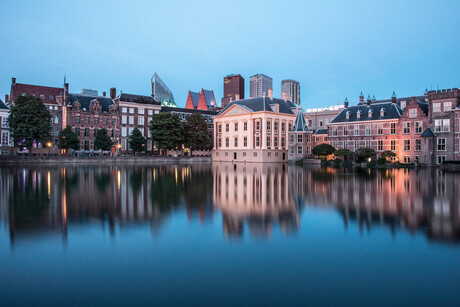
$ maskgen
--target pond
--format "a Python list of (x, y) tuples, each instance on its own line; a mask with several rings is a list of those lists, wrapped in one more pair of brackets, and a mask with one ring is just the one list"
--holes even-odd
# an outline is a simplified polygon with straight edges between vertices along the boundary
[(0, 298), (3, 305), (304, 305), (460, 305), (460, 174), (433, 169), (355, 170), (277, 165), (220, 163), (180, 165), (54, 166), (0, 167)]

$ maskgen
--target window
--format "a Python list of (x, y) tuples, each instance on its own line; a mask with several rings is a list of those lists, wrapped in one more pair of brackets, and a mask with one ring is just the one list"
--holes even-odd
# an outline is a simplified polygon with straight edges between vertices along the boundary
[(89, 124), (89, 117), (85, 117), (85, 124)]
[(59, 135), (59, 127), (54, 127), (54, 135), (57, 136)]
[(238, 123), (235, 123), (234, 126), (234, 131), (238, 131)]
[(361, 110), (358, 110), (357, 113), (357, 119), (360, 119), (361, 115), (362, 111), (361, 113)]
[(234, 147), (238, 147), (238, 137), (235, 137), (234, 140)]
[(144, 109), (138, 109), (138, 114), (142, 114), (141, 115), (145, 114), (144, 111), (145, 113)]
[(333, 127), (332, 130), (333, 134), (332, 132), (333, 136), (337, 136), (338, 135), (338, 131), (337, 127)]
[(283, 137), (281, 137), (281, 147), (284, 149), (286, 145), (286, 139), (283, 135)]
[(90, 141), (86, 140), (84, 142), (84, 150), (89, 150), (89, 142)]
[(229, 147), (229, 138), (226, 138), (226, 147)]
[(452, 102), (450, 101), (446, 102), (444, 102), (443, 109), (443, 111), (451, 111), (452, 109)]
[(243, 146), (246, 147), (247, 147), (247, 137), (244, 137), (243, 140)]
[(390, 134), (396, 134), (396, 123), (391, 123), (390, 128)]
[(221, 124), (217, 124), (217, 129), (218, 133), (221, 133), (222, 129), (222, 128)]
[(436, 119), (435, 122), (435, 132), (449, 132), (450, 130), (450, 119)]
[(122, 117), (121, 123), (123, 124), (127, 124), (127, 117), (128, 116), (124, 115)]
[(371, 141), (370, 140), (366, 140), (365, 143), (365, 147), (367, 148), (371, 148)]
[(2, 117), (2, 128), (8, 128), (8, 118), (6, 117)]
[(343, 148), (348, 148), (348, 142), (346, 139), (343, 143)]
[(274, 130), (276, 133), (279, 129), (279, 122), (277, 121), (275, 121), (274, 126)]
[(303, 135), (299, 134), (297, 136), (297, 141), (298, 143), (302, 143), (303, 141)]
[(243, 126), (243, 130), (246, 131), (247, 131), (247, 122), (244, 122)]
[(134, 116), (129, 116), (129, 124), (132, 125), (134, 124)]
[(148, 110), (148, 115), (153, 115), (153, 110), (149, 109)]
[(49, 99), (52, 100), (53, 99), (53, 95), (49, 95)]
[(401, 109), (403, 109), (403, 111), (406, 107), (406, 101), (401, 101), (400, 104)]
[(257, 136), (255, 140), (255, 142), (256, 144), (255, 143), (256, 147), (260, 147), (260, 137)]
[(144, 116), (138, 116), (138, 125), (144, 125)]
[(275, 136), (274, 139), (274, 147), (277, 148), (278, 146), (278, 136)]
[(410, 140), (404, 140), (404, 151), (410, 151)]
[(111, 136), (112, 138), (116, 138), (116, 131), (117, 130), (113, 129), (111, 131)]
[(89, 128), (85, 128), (84, 132), (84, 136), (87, 137), (89, 137)]
[(366, 135), (370, 135), (371, 133), (371, 126), (370, 125), (366, 125)]
[(403, 161), (403, 162), (407, 164), (407, 163), (411, 163), (411, 161), (410, 156), (404, 156)]
[(129, 108), (129, 112), (130, 114), (134, 114), (134, 108)]
[(398, 141), (394, 140), (391, 140), (390, 146), (391, 144), (390, 149), (392, 151), (396, 151), (396, 142)]
[(99, 121), (99, 119), (100, 118), (96, 117), (94, 119), (94, 124), (97, 125), (98, 125)]
[(416, 118), (417, 116), (417, 109), (413, 108), (411, 109), (409, 109), (409, 118)]
[(59, 115), (55, 115), (54, 118), (54, 123), (57, 124), (59, 123)]
[(354, 150), (357, 150), (359, 147), (359, 142), (360, 141), (356, 140), (354, 142)]
[(267, 131), (270, 131), (271, 129), (271, 121), (267, 121)]
[(127, 128), (126, 127), (122, 127), (121, 130), (121, 135), (122, 137), (126, 137), (127, 135)]
[(116, 119), (112, 119), (112, 125), (115, 126), (116, 124)]
[(229, 132), (229, 125), (227, 122), (226, 127), (226, 132)]
[(346, 114), (346, 119), (349, 119), (350, 113), (350, 111), (347, 111)]
[(415, 151), (421, 151), (421, 139), (415, 139)]
[(103, 125), (107, 125), (107, 118), (103, 118)]
[(422, 122), (415, 122), (415, 133), (422, 133)]
[(286, 127), (286, 123), (283, 122), (281, 125), (282, 134), (283, 133), (285, 133)]
[(404, 122), (403, 125), (403, 134), (410, 134), (410, 122)]
[(368, 114), (368, 118), (372, 118), (373, 110), (371, 109), (369, 109)]
[(269, 149), (271, 146), (271, 137), (269, 136), (267, 136), (266, 140), (267, 144), (266, 144)]
[(301, 146), (297, 146), (297, 154), (303, 154), (303, 147)]
[(127, 108), (125, 107), (122, 108), (122, 113), (127, 113)]
[(222, 146), (222, 139), (220, 138), (218, 138), (218, 148), (221, 148)]
[(433, 103), (433, 112), (441, 112), (441, 103)]
[(1, 145), (4, 146), (8, 146), (9, 144), (9, 132), (7, 131), (2, 131), (1, 140)]
[(79, 138), (80, 136), (80, 128), (75, 128), (75, 133), (76, 133)]
[(381, 135), (383, 134), (383, 124), (378, 124), (378, 134)]
[(440, 151), (445, 151), (446, 149), (446, 139), (444, 138), (438, 138), (437, 141), (437, 150)]
[(346, 136), (348, 135), (348, 127), (344, 126), (343, 129), (343, 135)]
[(446, 156), (444, 155), (438, 155), (437, 158), (437, 162), (438, 164), (442, 164), (446, 159)]
[(354, 135), (357, 136), (359, 135), (359, 127), (360, 126), (356, 125), (354, 127)]

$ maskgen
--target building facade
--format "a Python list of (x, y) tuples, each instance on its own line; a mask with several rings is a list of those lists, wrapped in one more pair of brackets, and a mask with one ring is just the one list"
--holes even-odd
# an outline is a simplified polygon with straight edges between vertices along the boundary
[(300, 99), (300, 86), (299, 82), (291, 79), (286, 79), (288, 80), (282, 80), (281, 83), (281, 92), (286, 92), (287, 98), (289, 100), (294, 103), (294, 104), (299, 105), (301, 104)]
[(323, 129), (327, 129), (327, 127), (332, 120), (339, 114), (344, 107), (343, 105), (339, 105), (335, 106), (326, 107), (318, 108), (312, 108), (306, 109), (304, 113), (306, 118), (308, 127), (313, 130)]
[(168, 104), (174, 104), (175, 106), (175, 102), (174, 97), (171, 91), (161, 79), (157, 74), (156, 72), (155, 72), (151, 79), (152, 94), (151, 96), (155, 98), (155, 100), (161, 103), (165, 102), (166, 100)]
[(292, 102), (274, 98), (272, 96), (272, 89), (267, 97), (252, 98), (234, 101), (228, 104), (214, 119), (214, 149), (212, 155), (214, 162), (287, 162), (288, 156), (288, 131), (292, 129), (296, 116), (296, 107)]
[[(0, 155), (7, 155), (12, 153), (12, 149), (13, 143), (11, 137), (10, 139), (10, 134), (8, 120), (10, 108), (0, 99)], [(8, 95), (7, 94), (5, 98), (6, 102), (8, 99)]]
[(244, 79), (241, 75), (237, 74), (238, 75), (229, 75), (224, 77), (224, 96), (221, 101), (221, 108), (225, 108), (228, 103), (234, 100), (244, 99)]
[(251, 76), (250, 79), (250, 98), (255, 98), (259, 97), (268, 96), (268, 91), (269, 89), (273, 89), (273, 82), (272, 78), (262, 74), (256, 74), (258, 75)]

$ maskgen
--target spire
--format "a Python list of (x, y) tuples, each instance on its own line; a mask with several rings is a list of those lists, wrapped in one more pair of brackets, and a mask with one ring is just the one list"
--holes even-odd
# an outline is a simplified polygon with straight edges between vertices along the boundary
[(396, 95), (394, 90), (391, 98), (396, 98)]
[(298, 109), (296, 119), (292, 130), (290, 131), (297, 132), (304, 132), (309, 131), (306, 122), (302, 108), (299, 105)]

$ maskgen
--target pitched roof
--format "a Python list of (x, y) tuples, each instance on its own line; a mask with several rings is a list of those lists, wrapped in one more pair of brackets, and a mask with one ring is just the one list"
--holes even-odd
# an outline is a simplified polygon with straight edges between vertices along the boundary
[(417, 101), (418, 104), (422, 110), (425, 114), (426, 115), (428, 115), (428, 103), (419, 101)]
[(69, 94), (70, 104), (73, 105), (78, 101), (80, 104), (82, 109), (89, 110), (89, 109), (92, 104), (96, 99), (98, 100), (103, 112), (108, 112), (110, 108), (114, 104), (113, 100), (109, 97), (99, 96), (88, 95), (78, 94)]
[(56, 100), (56, 96), (63, 95), (65, 89), (61, 88), (44, 86), (25, 84), (18, 83), (14, 83), (11, 87), (11, 101), (16, 100), (19, 96), (24, 95), (32, 95), (36, 97), (41, 99), (45, 104), (58, 104)]
[(0, 109), (4, 109), (9, 110), (9, 108), (0, 98)]
[(192, 98), (193, 105), (195, 108), (199, 105), (198, 104), (200, 96), (200, 93), (190, 91), (191, 98)]
[(294, 125), (291, 131), (296, 132), (304, 132), (309, 131), (304, 115), (304, 114), (301, 108), (299, 108), (296, 117), (296, 121), (295, 119)]
[(138, 95), (134, 94), (121, 93), (118, 97), (119, 99), (120, 97), (120, 101), (127, 102), (139, 103), (143, 104), (147, 104), (160, 105), (160, 103), (158, 102), (151, 96)]
[[(395, 103), (388, 102), (386, 103), (371, 103), (370, 106), (366, 105), (362, 105), (352, 106), (344, 109), (329, 123), (355, 122), (361, 121), (380, 120), (396, 119), (400, 118), (402, 113), (402, 109)], [(382, 117), (380, 111), (384, 109), (384, 114)], [(370, 118), (369, 116), (369, 110), (373, 110)], [(358, 112), (361, 112), (359, 119), (357, 116)], [(347, 120), (347, 113), (349, 114)]]
[(328, 135), (328, 129), (317, 129), (314, 133), (314, 135)]
[(213, 91), (205, 90), (203, 89), (204, 94), (208, 108), (216, 107), (216, 101), (214, 96)]
[[(408, 103), (411, 101), (412, 97), (403, 97), (399, 98), (396, 98), (396, 102), (399, 106), (400, 105), (401, 101), (405, 101)], [(387, 99), (377, 100), (371, 101), (371, 104), (376, 104), (383, 103), (392, 102), (392, 99), (391, 98)], [(415, 96), (416, 100), (419, 101), (424, 101), (429, 97), (426, 95), (422, 95), (420, 96)], [(363, 102), (359, 102), (358, 105), (365, 105), (368, 103), (365, 101)]]
[(269, 105), (275, 104), (279, 105), (279, 113), (290, 114), (294, 114), (292, 109), (297, 107), (290, 101), (285, 101), (282, 99), (274, 98), (272, 99), (268, 97), (256, 97), (258, 98), (253, 98), (237, 100), (231, 102), (218, 114), (221, 114), (231, 107), (231, 106), (236, 105), (240, 106), (246, 109), (251, 112), (267, 111), (274, 112)]
[(432, 130), (430, 130), (432, 129), (428, 127), (422, 134), (421, 137), (436, 137), (436, 136)]

